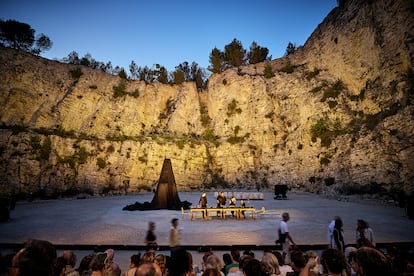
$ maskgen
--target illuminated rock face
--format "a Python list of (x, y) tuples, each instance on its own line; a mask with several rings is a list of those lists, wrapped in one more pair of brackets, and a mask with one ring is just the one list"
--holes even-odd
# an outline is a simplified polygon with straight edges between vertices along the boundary
[[(412, 191), (414, 175), (414, 128), (413, 85), (414, 41), (414, 21), (412, 1), (348, 1), (333, 10), (316, 29), (304, 46), (294, 54), (268, 63), (276, 75), (270, 78), (263, 77), (264, 63), (235, 68), (211, 76), (207, 90), (199, 93), (193, 83), (178, 85), (147, 84), (140, 81), (122, 81), (119, 77), (82, 67), (80, 78), (75, 73), (78, 66), (62, 64), (0, 47), (0, 156), (0, 190), (4, 192), (40, 192), (48, 194), (93, 191), (97, 193), (120, 193), (154, 188), (164, 159), (169, 158), (173, 161), (177, 190), (198, 189), (226, 185), (239, 188), (260, 188), (280, 184), (311, 191), (325, 191), (351, 184), (364, 185), (375, 183), (382, 187)], [(114, 97), (114, 90), (122, 90), (126, 95)]]

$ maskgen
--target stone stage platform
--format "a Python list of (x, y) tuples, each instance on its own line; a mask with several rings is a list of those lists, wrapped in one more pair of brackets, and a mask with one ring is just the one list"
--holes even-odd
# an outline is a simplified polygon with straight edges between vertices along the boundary
[[(179, 225), (181, 233), (181, 244), (196, 247), (205, 245), (210, 246), (248, 245), (255, 246), (274, 246), (281, 212), (290, 212), (289, 228), (293, 238), (298, 245), (322, 245), (327, 243), (327, 225), (334, 215), (342, 216), (344, 224), (345, 239), (347, 243), (355, 243), (355, 231), (357, 218), (367, 220), (373, 229), (378, 243), (403, 242), (414, 242), (414, 220), (409, 220), (402, 209), (395, 205), (382, 203), (376, 200), (364, 199), (356, 197), (346, 198), (341, 201), (320, 195), (298, 192), (289, 192), (286, 200), (274, 200), (272, 191), (264, 192), (264, 200), (249, 200), (246, 205), (260, 209), (264, 207), (268, 214), (262, 215), (258, 213), (256, 219), (248, 218), (244, 220), (239, 220), (229, 217), (225, 220), (215, 218), (205, 221), (199, 218), (190, 220), (188, 214), (183, 215), (181, 211), (162, 210), (146, 211), (122, 211), (123, 206), (136, 202), (152, 201), (153, 193), (145, 193), (136, 195), (97, 197), (82, 199), (66, 199), (25, 202), (17, 202), (16, 209), (11, 212), (11, 220), (0, 224), (0, 249), (4, 250), (8, 244), (22, 243), (30, 238), (47, 240), (62, 247), (76, 245), (84, 245), (91, 248), (97, 245), (119, 245), (138, 246), (143, 245), (149, 221), (155, 221), (157, 240), (161, 246), (168, 245), (168, 234), (171, 218), (180, 218)], [(200, 193), (192, 192), (179, 192), (180, 199), (192, 202), (194, 207), (198, 204)], [(216, 205), (214, 192), (207, 192), (208, 206)], [(122, 263), (127, 266), (131, 251), (124, 252)]]

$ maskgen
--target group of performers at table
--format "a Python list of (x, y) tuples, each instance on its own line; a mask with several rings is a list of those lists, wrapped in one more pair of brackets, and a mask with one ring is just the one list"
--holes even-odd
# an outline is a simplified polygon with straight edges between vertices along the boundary
[[(216, 199), (217, 203), (217, 208), (222, 208), (226, 207), (226, 197), (223, 191), (221, 191), (217, 197)], [(207, 199), (206, 194), (207, 193), (203, 192), (199, 200), (199, 204), (201, 208), (207, 208)], [(229, 206), (230, 208), (235, 207), (236, 207), (236, 198), (233, 196), (232, 195), (230, 199)], [(244, 201), (242, 200), (240, 200), (240, 207), (245, 208), (246, 206)], [(240, 211), (243, 216), (245, 219), (245, 213), (244, 211)], [(234, 211), (231, 211), (233, 218), (234, 216)], [(218, 211), (217, 216), (219, 216), (220, 215)], [(203, 212), (203, 219), (205, 214)]]

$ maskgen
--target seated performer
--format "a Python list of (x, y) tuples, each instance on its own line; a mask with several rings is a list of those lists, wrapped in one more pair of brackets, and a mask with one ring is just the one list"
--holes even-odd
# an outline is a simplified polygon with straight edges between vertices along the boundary
[[(236, 199), (233, 195), (230, 199), (229, 206), (231, 208), (235, 208), (236, 206)], [(232, 217), (234, 217), (234, 211), (231, 211)]]
[[(240, 206), (241, 208), (245, 208), (246, 206), (245, 202), (242, 200), (240, 200)], [(241, 215), (242, 213), (244, 220), (245, 218), (245, 211), (241, 211)]]
[[(200, 207), (203, 208), (207, 208), (207, 201), (206, 194), (207, 193), (203, 192), (199, 200)], [(205, 217), (205, 212), (202, 212), (203, 218)]]
[[(223, 191), (221, 191), (217, 198), (217, 208), (221, 208), (225, 207), (226, 203), (226, 197)], [(217, 212), (217, 216), (219, 216), (220, 212)]]

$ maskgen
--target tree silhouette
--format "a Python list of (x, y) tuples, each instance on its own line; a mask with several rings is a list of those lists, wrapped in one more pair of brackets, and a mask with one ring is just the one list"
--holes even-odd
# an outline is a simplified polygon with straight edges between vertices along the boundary
[(256, 42), (252, 42), (251, 47), (250, 45), (250, 50), (247, 54), (249, 64), (253, 64), (265, 61), (269, 52), (269, 51), (267, 48), (259, 46)]
[(290, 42), (289, 42), (287, 46), (285, 55), (287, 56), (294, 53), (297, 49), (296, 45), (294, 43)]
[(224, 50), (225, 56), (225, 60), (229, 66), (239, 67), (240, 66), (245, 64), (246, 55), (246, 51), (243, 47), (241, 42), (237, 39), (233, 39), (233, 41), (229, 44), (225, 46), (225, 52)]
[(8, 20), (6, 21), (0, 20), (0, 44), (6, 47), (10, 47), (16, 49), (34, 53), (34, 54), (38, 54), (42, 51), (50, 49), (52, 45), (52, 41), (45, 34), (40, 34), (36, 40), (35, 37), (35, 31), (29, 24), (20, 22), (15, 20)]
[(212, 72), (213, 73), (220, 73), (224, 70), (225, 66), (225, 64), (224, 53), (217, 48), (215, 47), (210, 54), (209, 58), (210, 64), (210, 66), (208, 66), (208, 70)]

